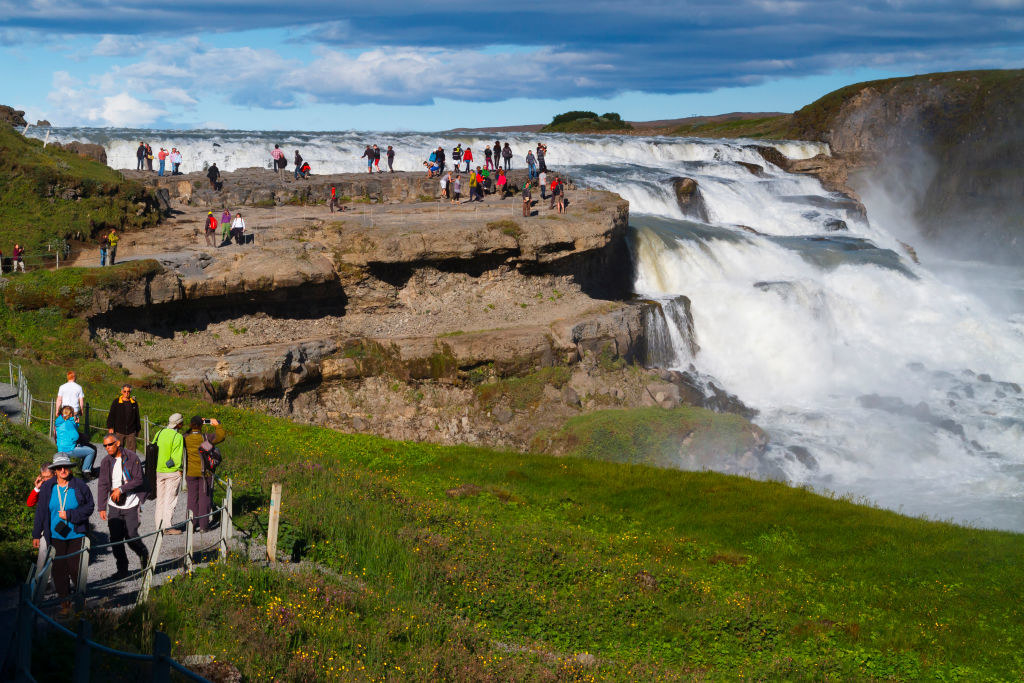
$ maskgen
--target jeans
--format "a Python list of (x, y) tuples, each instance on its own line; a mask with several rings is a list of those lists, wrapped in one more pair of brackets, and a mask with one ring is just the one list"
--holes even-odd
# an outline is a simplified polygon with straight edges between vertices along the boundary
[(528, 169), (528, 176), (531, 181), (537, 178), (537, 170), (535, 164), (529, 164)]
[(96, 456), (96, 448), (91, 446), (77, 446), (71, 450), (65, 453), (69, 458), (74, 459), (83, 458), (82, 467), (82, 472), (90, 472)]
[(159, 160), (159, 169), (158, 173), (159, 177), (164, 175), (165, 167), (165, 161), (166, 160), (163, 159)]
[(137, 170), (144, 170), (144, 157), (137, 157)]
[(511, 170), (511, 158), (504, 158), (503, 156), (504, 164), (504, 170), (507, 170), (505, 171)]
[(180, 174), (179, 169), (180, 163), (173, 163), (172, 166), (172, 175), (176, 175)]
[[(107, 518), (110, 535), (110, 542), (115, 543), (128, 539), (134, 539), (126, 544), (140, 558), (143, 569), (148, 560), (149, 553), (142, 539), (137, 538), (139, 526), (140, 505), (126, 509), (122, 509), (107, 505)], [(117, 571), (122, 572), (127, 571), (129, 566), (127, 554), (125, 550), (125, 544), (113, 545), (111, 549), (116, 561)]]
[(470, 168), (471, 160), (466, 160), (464, 161), (465, 165), (465, 171), (463, 172), (469, 172)]
[(296, 167), (293, 172), (294, 177), (295, 179), (299, 179), (300, 175), (299, 166), (296, 166)]
[(105, 246), (101, 246), (100, 251), (100, 265), (101, 267), (106, 265), (107, 255), (107, 249)]

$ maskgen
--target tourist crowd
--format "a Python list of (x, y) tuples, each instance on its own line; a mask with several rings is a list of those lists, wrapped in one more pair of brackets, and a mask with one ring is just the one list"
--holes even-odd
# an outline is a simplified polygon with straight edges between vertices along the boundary
[[(182, 414), (174, 413), (140, 453), (137, 449), (142, 428), (139, 407), (130, 385), (125, 384), (110, 404), (102, 444), (105, 454), (97, 464), (97, 449), (79, 427), (85, 408), (85, 393), (72, 370), (57, 391), (54, 430), (57, 452), (49, 463), (43, 464), (25, 503), (34, 508), (33, 547), (38, 548), (37, 567), (43, 566), (50, 546), (56, 555), (51, 572), (54, 588), (67, 609), (70, 605), (68, 598), (78, 581), (79, 557), (61, 557), (78, 553), (85, 537), (94, 531), (93, 515), (106, 522), (116, 566), (115, 580), (130, 576), (126, 545), (136, 555), (143, 570), (148, 565), (149, 551), (139, 534), (142, 504), (154, 499), (154, 525), (169, 534), (181, 534), (186, 521), (172, 522), (183, 477), (187, 492), (187, 510), (193, 514), (194, 530), (201, 533), (209, 530), (213, 485), (213, 469), (221, 461), (216, 445), (224, 440), (226, 432), (217, 420), (193, 416), (186, 426)], [(87, 482), (97, 479), (95, 500)], [(82, 476), (74, 475), (79, 460)]]

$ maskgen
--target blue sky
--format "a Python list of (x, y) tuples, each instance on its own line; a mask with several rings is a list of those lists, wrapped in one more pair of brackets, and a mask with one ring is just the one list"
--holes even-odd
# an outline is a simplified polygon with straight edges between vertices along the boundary
[(785, 0), (690, 1), (465, 3), (436, 0), (432, 3), (233, 0), (225, 2), (106, 0), (0, 0), (0, 65), (4, 74), (3, 102), (59, 125), (322, 130), (353, 129), (437, 130), (455, 127), (541, 123), (568, 109), (616, 111), (632, 121), (740, 111), (791, 111), (838, 87), (857, 81), (935, 71), (980, 68), (1020, 68), (1024, 63), (1024, 0), (895, 0), (866, 2)]

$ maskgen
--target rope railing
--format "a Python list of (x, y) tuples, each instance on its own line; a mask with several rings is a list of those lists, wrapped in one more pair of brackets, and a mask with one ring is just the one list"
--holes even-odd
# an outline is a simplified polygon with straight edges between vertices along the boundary
[[(143, 604), (148, 598), (166, 532), (162, 522), (157, 530), (128, 539), (93, 546), (89, 537), (85, 536), (80, 550), (58, 556), (51, 545), (48, 551), (42, 567), (33, 562), (21, 590), (16, 629), (16, 681), (35, 681), (31, 674), (31, 642), (37, 616), (41, 616), (48, 624), (66, 635), (76, 638), (75, 671), (88, 671), (89, 654), (93, 649), (118, 657), (153, 663), (153, 681), (169, 681), (171, 668), (194, 681), (207, 681), (170, 658), (170, 642), (165, 633), (155, 632), (153, 655), (144, 655), (114, 650), (89, 639), (91, 625), (82, 620), (77, 635), (44, 613), (42, 608), (56, 605), (61, 599), (43, 600), (55, 560), (79, 557), (79, 570), (74, 595), (77, 606), (84, 609), (89, 587), (89, 563), (90, 553), (148, 538), (155, 537), (147, 565), (142, 570), (142, 584), (136, 597), (135, 605)], [(233, 536), (233, 480), (214, 477), (214, 484), (223, 487), (224, 495), (221, 505), (202, 515), (194, 516), (191, 510), (187, 512), (185, 549), (182, 555), (163, 559), (164, 564), (182, 561), (186, 572), (194, 569), (194, 555), (218, 548), (220, 557), (225, 559)], [(9, 379), (25, 409), (23, 418), (27, 426), (31, 425), (33, 404), (49, 406), (50, 435), (53, 431), (54, 402), (35, 399), (32, 395), (22, 367), (8, 360)], [(207, 548), (194, 550), (194, 523), (220, 514), (219, 539)], [(144, 443), (148, 443), (149, 426), (155, 424), (144, 416), (145, 436)], [(138, 577), (133, 575), (106, 584), (107, 587)], [(90, 429), (86, 416), (86, 430)]]
[(171, 657), (171, 644), (168, 635), (160, 631), (154, 631), (152, 654), (145, 654), (122, 651), (109, 647), (91, 639), (92, 627), (88, 621), (80, 619), (77, 633), (60, 624), (32, 602), (28, 586), (22, 586), (17, 618), (17, 633), (15, 674), (17, 681), (35, 681), (31, 674), (31, 660), (32, 636), (35, 619), (40, 618), (51, 628), (64, 635), (75, 639), (75, 651), (73, 667), (74, 681), (88, 681), (92, 650), (125, 660), (152, 664), (151, 680), (162, 683), (170, 681), (170, 674), (173, 670), (191, 680), (201, 683), (210, 683), (208, 679), (191, 671)]

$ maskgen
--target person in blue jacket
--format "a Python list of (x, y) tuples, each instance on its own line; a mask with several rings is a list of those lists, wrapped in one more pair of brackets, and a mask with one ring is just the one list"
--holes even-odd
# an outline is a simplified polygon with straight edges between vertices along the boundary
[[(41, 484), (37, 500), (33, 533), (33, 547), (38, 548), (41, 536), (45, 538), (57, 557), (70, 555), (80, 550), (88, 530), (88, 521), (95, 508), (93, 496), (83, 480), (74, 477), (72, 461), (65, 453), (57, 453), (49, 467), (55, 476)], [(76, 556), (53, 560), (51, 575), (58, 595), (62, 600), (64, 609), (70, 608), (68, 597), (73, 583), (77, 586), (80, 557)]]
[(82, 476), (87, 479), (93, 476), (92, 468), (97, 452), (94, 445), (77, 445), (82, 439), (75, 421), (73, 409), (69, 404), (62, 407), (61, 413), (55, 420), (54, 427), (56, 444), (58, 453), (65, 454), (72, 460), (82, 459)]

